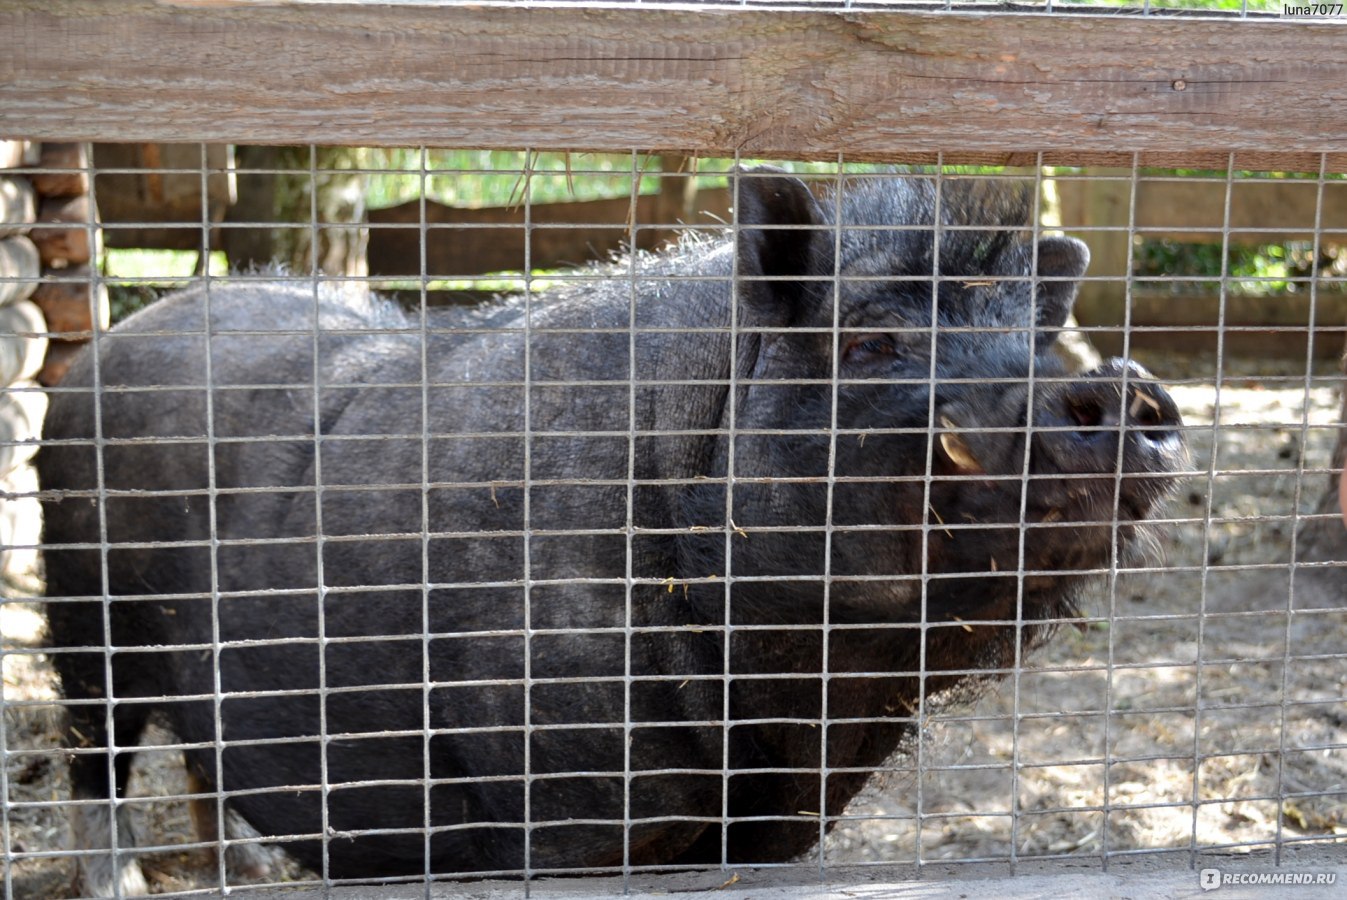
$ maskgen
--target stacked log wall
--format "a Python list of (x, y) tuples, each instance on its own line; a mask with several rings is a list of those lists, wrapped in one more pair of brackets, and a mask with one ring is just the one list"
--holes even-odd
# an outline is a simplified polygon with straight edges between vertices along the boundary
[(41, 265), (41, 280), (32, 297), (49, 324), (51, 339), (38, 381), (47, 387), (58, 385), (79, 349), (92, 338), (95, 328), (106, 329), (109, 325), (109, 305), (106, 287), (91, 268), (102, 255), (102, 237), (91, 179), (90, 148), (84, 143), (42, 143), (35, 165), (28, 174), (37, 197), (37, 219), (31, 235)]
[(58, 384), (79, 348), (91, 338), (95, 329), (108, 327), (107, 289), (90, 273), (100, 251), (100, 236), (90, 179), (88, 148), (80, 143), (31, 143), (0, 141), (0, 577), (21, 584), (37, 576), (37, 548), (41, 533), (36, 475), (31, 465), (48, 400), (44, 389)]
[(42, 367), (48, 343), (46, 322), (39, 306), (32, 300), (40, 284), (42, 255), (33, 237), (41, 201), (35, 184), (22, 167), (38, 163), (38, 148), (18, 141), (0, 142), (0, 575), (9, 581), (30, 578), (36, 574), (36, 548), (40, 535), (40, 513), (36, 497), (37, 481), (31, 463), (46, 407), (46, 396), (35, 380)]

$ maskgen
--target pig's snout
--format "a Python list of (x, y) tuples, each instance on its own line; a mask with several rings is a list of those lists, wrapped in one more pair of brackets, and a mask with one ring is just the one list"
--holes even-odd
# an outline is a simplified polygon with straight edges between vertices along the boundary
[[(1044, 392), (1036, 406), (1034, 448), (1041, 463), (1034, 468), (1041, 474), (1086, 475), (1134, 474), (1165, 475), (1179, 470), (1185, 457), (1181, 417), (1174, 399), (1139, 364), (1115, 358), (1072, 383), (1056, 385)], [(1141, 501), (1156, 495), (1163, 486), (1152, 479), (1122, 479), (1123, 498)]]

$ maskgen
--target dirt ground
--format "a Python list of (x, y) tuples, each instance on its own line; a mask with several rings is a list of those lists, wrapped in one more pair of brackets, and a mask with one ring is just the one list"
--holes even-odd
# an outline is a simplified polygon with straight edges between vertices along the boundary
[(1302, 364), (1227, 359), (1216, 416), (1215, 359), (1142, 359), (1152, 370), (1165, 373), (1188, 426), (1193, 474), (1174, 497), (1151, 559), (1104, 585), (1084, 608), (1088, 627), (1064, 630), (1023, 669), (971, 709), (955, 710), (923, 731), (920, 776), (898, 771), (852, 803), (852, 820), (834, 830), (824, 852), (832, 863), (1076, 857), (1166, 849), (1247, 851), (1285, 842), (1347, 839), (1347, 605), (1342, 568), (1293, 569), (1294, 513), (1309, 513), (1323, 488), (1334, 439), (1338, 401), (1329, 367), (1307, 392)]
[[(1102, 586), (1086, 605), (1085, 627), (1065, 629), (1018, 673), (975, 705), (932, 717), (916, 751), (859, 797), (821, 850), (825, 864), (1024, 859), (1063, 855), (1095, 866), (1107, 854), (1223, 848), (1237, 853), (1289, 841), (1347, 841), (1347, 610), (1341, 569), (1293, 567), (1296, 515), (1309, 512), (1323, 488), (1338, 405), (1333, 366), (1319, 367), (1308, 391), (1303, 365), (1226, 360), (1218, 393), (1214, 358), (1142, 360), (1167, 377), (1188, 424), (1193, 471), (1171, 503), (1151, 558)], [(67, 798), (65, 763), (58, 749), (59, 710), (56, 689), (41, 644), (42, 621), (30, 583), (11, 586), (0, 616), (4, 637), (5, 846), (8, 877), (16, 897), (67, 897), (73, 866), (60, 852), (66, 839), (64, 817), (49, 804)], [(168, 892), (215, 885), (217, 870), (205, 849), (178, 849), (189, 832), (186, 804), (180, 799), (148, 801), (138, 808), (140, 844), (166, 848), (144, 859), (153, 889)], [(177, 753), (142, 753), (131, 794), (157, 798), (186, 792)], [(277, 864), (273, 880), (304, 878), (294, 866)], [(149, 741), (167, 743), (172, 737), (160, 730)]]

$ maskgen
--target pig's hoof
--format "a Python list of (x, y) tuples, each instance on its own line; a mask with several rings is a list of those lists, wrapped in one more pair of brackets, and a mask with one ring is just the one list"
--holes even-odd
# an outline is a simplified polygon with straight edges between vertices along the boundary
[(118, 812), (117, 821), (121, 853), (111, 851), (111, 811), (106, 803), (80, 804), (70, 810), (71, 841), (76, 849), (92, 851), (80, 856), (77, 885), (81, 896), (93, 897), (142, 896), (150, 892), (139, 862), (126, 852), (126, 848), (134, 846), (134, 839), (124, 809)]
[[(226, 867), (231, 876), (246, 880), (255, 881), (269, 880), (272, 873), (273, 851), (265, 844), (254, 842), (229, 844), (225, 853)], [(232, 809), (227, 809), (225, 816), (226, 835), (231, 841), (240, 839), (249, 840), (261, 837), (260, 833)]]
[(80, 864), (78, 885), (81, 896), (104, 898), (145, 896), (150, 892), (138, 860), (125, 858), (114, 859), (111, 853), (100, 853), (83, 857)]
[(243, 844), (229, 847), (226, 853), (226, 866), (232, 876), (249, 881), (262, 881), (269, 880), (272, 872), (272, 864), (270, 856), (266, 849), (256, 844)]

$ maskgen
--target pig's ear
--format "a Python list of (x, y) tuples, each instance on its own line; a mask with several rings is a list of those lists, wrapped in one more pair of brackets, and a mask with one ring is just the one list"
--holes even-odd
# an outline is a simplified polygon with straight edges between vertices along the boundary
[[(815, 246), (825, 232), (818, 229), (826, 223), (825, 215), (811, 192), (803, 182), (779, 169), (764, 166), (737, 172), (738, 274), (750, 280), (745, 295), (750, 298), (779, 298), (792, 305), (801, 299), (806, 286), (803, 281), (750, 281), (755, 278), (787, 279), (811, 275), (817, 266)], [(788, 315), (789, 310), (777, 310)]]
[(1048, 346), (1054, 340), (1071, 312), (1081, 278), (1087, 269), (1090, 257), (1088, 247), (1079, 240), (1067, 237), (1046, 237), (1039, 241), (1037, 247), (1037, 275), (1041, 278), (1036, 284), (1036, 322), (1039, 328), (1036, 344), (1040, 348)]

